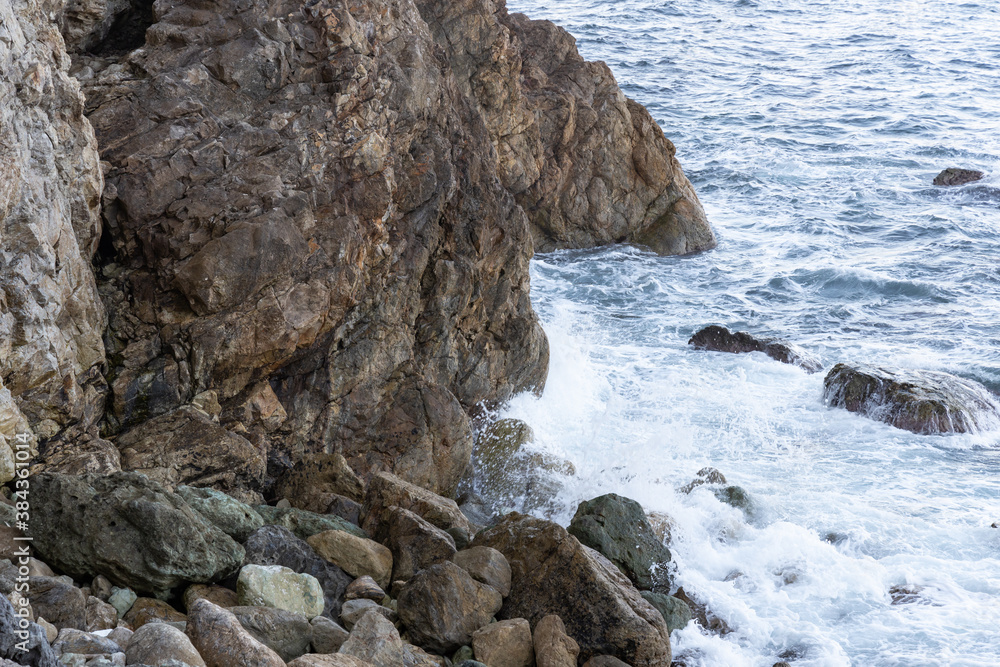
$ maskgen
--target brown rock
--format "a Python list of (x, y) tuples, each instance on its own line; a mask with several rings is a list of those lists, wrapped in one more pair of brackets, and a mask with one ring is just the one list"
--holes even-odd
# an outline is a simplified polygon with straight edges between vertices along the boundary
[(390, 507), (375, 537), (389, 547), (393, 555), (393, 565), (391, 581), (401, 580), (406, 581), (418, 571), (437, 563), (449, 560), (456, 552), (454, 539), (447, 533), (431, 524), (412, 512), (398, 507)]
[(301, 614), (271, 607), (255, 607), (237, 606), (229, 609), (237, 618), (242, 626), (256, 639), (276, 652), (286, 662), (294, 659), (308, 652), (312, 636), (312, 627), (308, 619)]
[(811, 374), (822, 370), (822, 363), (816, 358), (794, 345), (771, 338), (759, 338), (744, 332), (732, 332), (724, 327), (713, 325), (699, 330), (689, 339), (688, 344), (696, 349), (734, 353), (762, 352), (776, 361), (799, 366)]
[(956, 186), (980, 180), (984, 177), (984, 173), (980, 171), (958, 168), (947, 168), (938, 174), (933, 180), (933, 184), (939, 186)]
[(93, 580), (91, 584), (91, 589), (92, 595), (103, 601), (107, 601), (113, 591), (113, 587), (110, 581), (103, 575), (97, 575)]
[(579, 647), (577, 643), (566, 634), (564, 625), (560, 617), (553, 613), (542, 618), (536, 625), (533, 636), (533, 644), (537, 667), (576, 667), (578, 663)]
[(430, 655), (419, 648), (402, 641), (395, 626), (379, 613), (372, 611), (363, 616), (353, 628), (349, 637), (340, 648), (340, 654), (357, 657), (376, 667), (443, 667), (443, 658)]
[(27, 596), (36, 616), (41, 616), (60, 629), (68, 628), (85, 631), (87, 626), (87, 599), (81, 590), (59, 578), (47, 577), (29, 577)]
[(86, 628), (88, 632), (93, 632), (97, 630), (112, 629), (116, 627), (118, 622), (118, 614), (116, 609), (112, 606), (93, 596), (87, 598), (86, 607)]
[(384, 521), (389, 508), (395, 506), (411, 511), (438, 528), (446, 531), (454, 526), (461, 527), (473, 533), (471, 525), (453, 500), (440, 496), (388, 473), (377, 473), (369, 482), (362, 514), (362, 527), (371, 534), (377, 532), (379, 525)]
[(234, 614), (204, 599), (195, 600), (190, 611), (187, 624), (187, 634), (208, 667), (230, 667), (234, 665), (253, 665), (257, 667), (284, 667), (285, 663), (275, 652), (251, 636), (242, 626)]
[(238, 602), (236, 592), (230, 589), (215, 585), (194, 584), (185, 589), (183, 596), (183, 602), (186, 609), (190, 609), (195, 600), (200, 599), (205, 599), (221, 607), (226, 608), (237, 606)]
[(305, 541), (321, 556), (354, 577), (369, 575), (382, 587), (387, 587), (391, 581), (393, 562), (392, 552), (384, 546), (372, 540), (361, 538), (341, 530), (331, 530), (315, 534)]
[(551, 522), (511, 513), (495, 526), (479, 534), (474, 542), (475, 546), (491, 546), (505, 555), (512, 570), (512, 588), (497, 618), (525, 618), (536, 624), (548, 614), (557, 614), (565, 621), (567, 634), (579, 644), (581, 659), (586, 660), (596, 655), (614, 654), (635, 667), (670, 665), (671, 656), (669, 635), (661, 614), (642, 598), (626, 577), (608, 560), (595, 551), (583, 546), (563, 528)]
[(275, 495), (288, 499), (293, 506), (322, 513), (321, 510), (306, 506), (319, 494), (338, 494), (358, 502), (364, 500), (364, 484), (350, 467), (344, 457), (338, 453), (332, 454), (317, 454), (297, 463), (282, 478), (275, 487)]
[(323, 616), (316, 616), (309, 622), (312, 627), (312, 649), (317, 653), (333, 653), (337, 652), (349, 636), (348, 631), (335, 622)]
[(127, 664), (140, 664), (158, 667), (171, 660), (179, 661), (193, 667), (206, 667), (206, 664), (189, 639), (181, 630), (164, 623), (148, 623), (135, 631), (130, 638), (125, 650)]
[(602, 655), (600, 656), (595, 656), (586, 662), (583, 667), (632, 667), (625, 662), (613, 656)]
[(300, 657), (288, 663), (288, 667), (371, 667), (371, 663), (352, 656), (340, 654), (308, 654)]
[(479, 546), (474, 546), (459, 551), (452, 557), (452, 561), (457, 565), (468, 572), (474, 579), (490, 586), (499, 592), (505, 597), (510, 594), (511, 584), (511, 570), (506, 558), (498, 551), (489, 547)]
[(492, 667), (534, 667), (535, 659), (530, 626), (525, 619), (510, 619), (485, 625), (472, 634), (472, 645), (476, 660)]
[(143, 473), (151, 479), (167, 486), (182, 484), (213, 487), (224, 490), (259, 486), (262, 481), (266, 463), (263, 453), (243, 437), (228, 431), (212, 421), (208, 415), (192, 407), (183, 407), (177, 410), (150, 420), (120, 436), (116, 443), (121, 453), (122, 468)]
[(416, 574), (403, 588), (397, 601), (398, 612), (414, 643), (434, 653), (449, 653), (470, 642), (474, 631), (487, 624), (491, 618), (501, 608), (502, 598), (497, 591), (472, 579), (467, 572), (451, 562), (444, 562), (430, 567)]
[(122, 619), (131, 626), (133, 630), (137, 630), (144, 625), (153, 621), (178, 622), (187, 620), (186, 615), (176, 610), (168, 603), (154, 598), (139, 597)]
[(359, 599), (368, 599), (376, 602), (381, 603), (386, 595), (384, 591), (371, 577), (366, 575), (355, 579), (345, 590), (344, 596), (346, 600)]

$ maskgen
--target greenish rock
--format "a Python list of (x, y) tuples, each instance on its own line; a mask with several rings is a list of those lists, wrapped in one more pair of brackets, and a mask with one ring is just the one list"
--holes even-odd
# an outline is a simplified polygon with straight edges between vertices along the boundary
[(112, 605), (118, 613), (119, 618), (123, 618), (132, 607), (138, 598), (137, 594), (130, 589), (124, 588), (114, 587), (111, 594), (108, 599), (108, 603)]
[(469, 659), (470, 660), (465, 660), (460, 663), (455, 662), (456, 667), (488, 667), (483, 663), (479, 662), (475, 660)]
[(324, 592), (318, 580), (310, 575), (297, 573), (289, 568), (281, 566), (246, 565), (241, 569), (237, 582), (237, 596), (240, 606), (266, 606), (301, 614), (310, 619), (323, 613), (324, 607)]
[(93, 474), (73, 475), (46, 472), (32, 476), (31, 495), (32, 508), (31, 537), (40, 558), (49, 565), (79, 580), (89, 580), (100, 573), (117, 585), (163, 598), (175, 587), (189, 583), (209, 583), (229, 576), (237, 571), (245, 555), (243, 547), (189, 506), (181, 497), (139, 473), (121, 472), (103, 476)]
[(640, 589), (651, 589), (656, 585), (668, 586), (666, 569), (658, 570), (671, 559), (670, 551), (657, 539), (642, 508), (636, 501), (614, 494), (606, 494), (580, 504), (567, 531), (585, 545), (598, 551), (618, 567)]
[(273, 525), (285, 527), (300, 539), (306, 539), (316, 534), (329, 530), (341, 530), (360, 537), (369, 538), (364, 530), (336, 515), (324, 515), (294, 508), (282, 508), (266, 505), (261, 505), (253, 508), (263, 519), (265, 525)]
[(740, 486), (732, 485), (721, 488), (713, 489), (713, 493), (720, 501), (740, 510), (748, 517), (754, 513), (755, 505), (749, 493)]
[(175, 491), (196, 511), (240, 543), (245, 542), (249, 535), (265, 524), (262, 516), (251, 507), (222, 492), (213, 489), (182, 486), (177, 487)]
[(458, 649), (451, 658), (453, 663), (457, 665), (465, 661), (470, 661), (474, 659), (474, 653), (471, 646), (465, 645)]
[(1000, 426), (1000, 406), (987, 388), (976, 382), (942, 372), (895, 369), (862, 365), (852, 366), (837, 363), (824, 380), (824, 399), (829, 406), (843, 408), (908, 431), (920, 434), (975, 433)]
[(669, 631), (686, 627), (693, 617), (690, 607), (683, 601), (670, 595), (649, 591), (641, 591), (641, 596), (661, 613)]

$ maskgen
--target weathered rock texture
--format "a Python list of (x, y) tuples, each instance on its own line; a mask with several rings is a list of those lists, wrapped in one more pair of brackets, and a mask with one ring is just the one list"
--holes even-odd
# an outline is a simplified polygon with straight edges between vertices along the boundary
[(981, 384), (943, 372), (880, 368), (871, 366), (838, 364), (824, 378), (824, 398), (828, 405), (843, 408), (915, 433), (930, 434), (978, 432), (985, 429), (994, 428), (1000, 423), (1000, 402)]
[[(0, 179), (0, 339), (0, 436), (8, 441), (27, 425), (43, 440), (59, 435), (68, 439), (92, 429), (101, 417), (106, 385), (101, 373), (105, 355), (102, 339), (105, 317), (90, 263), (101, 233), (99, 207), (103, 183), (93, 131), (84, 114), (84, 104), (77, 81), (68, 75), (69, 63), (57, 26), (50, 20), (51, 4), (37, 0), (11, 0), (0, 5)], [(15, 405), (7, 401), (2, 386), (9, 390)]]
[(821, 361), (794, 345), (771, 338), (757, 338), (745, 332), (732, 332), (724, 327), (712, 325), (697, 331), (687, 343), (697, 349), (704, 350), (737, 353), (762, 352), (773, 359), (788, 364), (797, 365), (812, 374), (822, 369)]

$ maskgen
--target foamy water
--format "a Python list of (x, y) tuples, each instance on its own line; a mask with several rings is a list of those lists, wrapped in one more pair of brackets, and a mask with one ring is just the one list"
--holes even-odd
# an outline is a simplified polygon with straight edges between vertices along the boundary
[[(585, 58), (606, 60), (629, 95), (647, 105), (675, 144), (720, 237), (719, 249), (691, 258), (661, 258), (627, 246), (539, 255), (533, 263), (532, 294), (553, 348), (549, 382), (542, 397), (518, 396), (504, 413), (528, 421), (536, 433), (536, 448), (571, 459), (578, 473), (565, 481), (555, 518), (566, 525), (579, 501), (605, 492), (618, 492), (673, 517), (676, 583), (703, 600), (733, 631), (723, 636), (709, 635), (693, 624), (672, 634), (675, 657), (688, 665), (770, 665), (781, 658), (795, 665), (1000, 665), (1000, 530), (989, 526), (1000, 519), (1000, 433), (921, 437), (822, 404), (822, 373), (811, 375), (758, 354), (731, 355), (693, 351), (685, 341), (707, 323), (785, 338), (832, 364), (852, 361), (952, 372), (1000, 389), (1000, 86), (1000, 5), (980, 3), (774, 2), (551, 0), (516, 0), (510, 9), (553, 20), (573, 31)], [(749, 492), (756, 505), (750, 516), (717, 500), (707, 488), (684, 495), (676, 490), (709, 464)], [(932, 176), (948, 165), (981, 169), (988, 178), (953, 190), (931, 187)], [(891, 587), (920, 587), (913, 602), (892, 605)]]

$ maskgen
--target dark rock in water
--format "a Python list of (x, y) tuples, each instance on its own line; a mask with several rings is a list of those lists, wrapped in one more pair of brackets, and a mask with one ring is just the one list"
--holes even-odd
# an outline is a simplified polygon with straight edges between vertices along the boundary
[(718, 635), (724, 635), (733, 631), (726, 621), (714, 615), (708, 607), (693, 598), (686, 593), (682, 587), (673, 596), (687, 604), (695, 619), (701, 627), (708, 631)]
[(824, 399), (831, 407), (840, 407), (918, 434), (975, 433), (1000, 424), (1000, 405), (989, 391), (979, 383), (942, 372), (893, 369), (862, 365), (852, 367), (845, 364), (837, 364), (824, 379)]
[(86, 579), (101, 573), (117, 585), (130, 587), (136, 591), (164, 595), (172, 588), (186, 582), (207, 583), (226, 577), (238, 568), (244, 556), (244, 549), (230, 537), (195, 511), (180, 497), (138, 473), (117, 473), (104, 477), (92, 475), (70, 476), (53, 473), (43, 473), (32, 477), (32, 534), (34, 547), (47, 563), (73, 576)]
[(745, 515), (749, 516), (753, 514), (754, 506), (753, 500), (747, 491), (739, 486), (732, 485), (713, 490), (714, 495), (722, 502), (743, 511)]
[(722, 472), (712, 467), (705, 467), (696, 472), (696, 478), (686, 485), (680, 488), (679, 491), (686, 494), (690, 493), (693, 489), (705, 484), (716, 485), (726, 484), (728, 482)]
[(891, 587), (889, 590), (892, 605), (914, 604), (930, 604), (930, 601), (921, 595), (925, 587), (913, 584), (904, 584)]
[(266, 526), (252, 533), (245, 544), (247, 564), (276, 565), (287, 567), (298, 573), (309, 574), (318, 580), (323, 590), (325, 603), (323, 614), (333, 619), (339, 618), (341, 609), (341, 601), (347, 588), (354, 579), (341, 569), (319, 556), (309, 544), (293, 535), (288, 529), (278, 526)]
[[(670, 551), (656, 537), (643, 509), (636, 501), (612, 493), (580, 503), (567, 531), (586, 546), (596, 549), (622, 570), (638, 588), (649, 590), (657, 586), (670, 588), (665, 566), (671, 559)], [(654, 570), (663, 567), (661, 571), (654, 574)]]
[(773, 359), (788, 364), (797, 365), (811, 374), (822, 370), (822, 364), (815, 358), (793, 345), (775, 339), (765, 338), (757, 338), (745, 332), (732, 332), (724, 327), (713, 325), (704, 328), (693, 335), (688, 343), (697, 349), (733, 353), (762, 352)]
[(552, 522), (511, 512), (495, 526), (480, 533), (472, 543), (476, 546), (489, 546), (501, 552), (509, 562), (512, 574), (511, 592), (498, 615), (498, 619), (525, 618), (534, 626), (548, 614), (556, 614), (564, 621), (566, 632), (579, 646), (581, 663), (597, 655), (614, 655), (635, 667), (665, 667), (670, 664), (671, 654), (668, 631), (660, 613), (640, 596), (639, 592), (614, 564), (598, 552), (583, 545), (563, 528)]
[(980, 171), (958, 168), (947, 168), (938, 174), (933, 180), (933, 184), (939, 186), (956, 186), (980, 180), (984, 177), (984, 173)]
[(649, 591), (641, 591), (642, 597), (659, 611), (663, 617), (669, 631), (684, 628), (693, 617), (693, 613), (687, 603), (673, 596)]
[[(0, 595), (0, 659), (11, 659), (17, 664), (35, 667), (62, 667), (58, 657), (49, 644), (44, 629), (35, 623), (29, 623), (26, 629), (20, 628), (20, 618), (16, 613), (14, 607), (5, 595)], [(27, 635), (18, 635), (24, 631)], [(21, 648), (27, 648), (26, 652)]]

